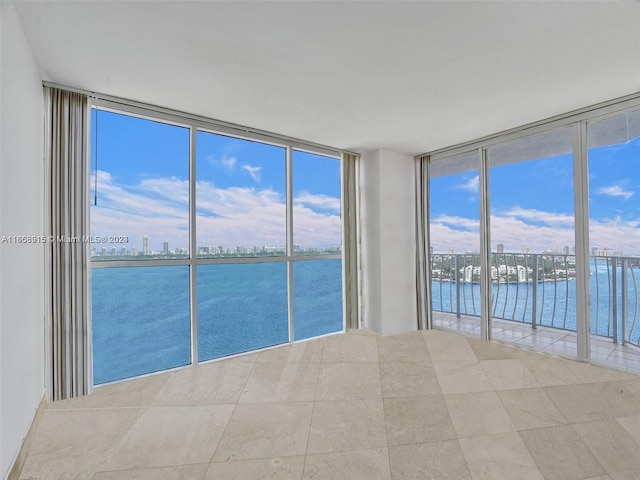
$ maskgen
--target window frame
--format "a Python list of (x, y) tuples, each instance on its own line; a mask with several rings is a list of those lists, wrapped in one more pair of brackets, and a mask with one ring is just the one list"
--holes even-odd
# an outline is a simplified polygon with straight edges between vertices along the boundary
[[(589, 215), (588, 124), (631, 112), (640, 111), (640, 94), (633, 94), (576, 110), (553, 117), (493, 134), (477, 139), (414, 156), (417, 163), (426, 163), (428, 172), (429, 166), (475, 150), (478, 152), (478, 162), (481, 173), (481, 229), (486, 232), (483, 236), (484, 241), (481, 247), (481, 258), (486, 260), (490, 254), (489, 231), (489, 164), (487, 156), (489, 149), (514, 143), (527, 137), (540, 135), (570, 127), (572, 134), (573, 175), (574, 181), (574, 220), (576, 267), (577, 350), (576, 357), (581, 360), (591, 361), (590, 333), (590, 312), (589, 261), (590, 249), (589, 234), (590, 220)], [(481, 317), (481, 339), (491, 341), (491, 315), (489, 309), (484, 308)], [(487, 287), (482, 292), (482, 305), (491, 305), (491, 293)], [(426, 229), (426, 252), (430, 249), (429, 219), (426, 217), (427, 224), (420, 227)], [(420, 292), (420, 296), (431, 295), (431, 288)], [(485, 275), (484, 284), (490, 283), (488, 268)], [(431, 309), (425, 316), (430, 320), (434, 314)], [(426, 304), (432, 306), (431, 298), (426, 298)], [(431, 179), (428, 173), (426, 183)], [(425, 223), (424, 217), (419, 222)]]
[[(348, 227), (344, 214), (344, 164), (342, 158), (342, 151), (300, 140), (188, 114), (105, 98), (92, 98), (91, 109), (100, 110), (184, 128), (189, 130), (189, 256), (182, 258), (152, 258), (141, 260), (123, 260), (111, 259), (90, 262), (89, 269), (179, 266), (189, 266), (189, 274), (190, 365), (220, 360), (216, 358), (199, 361), (198, 348), (197, 283), (197, 269), (199, 265), (246, 264), (259, 263), (286, 262), (287, 268), (288, 344), (297, 341), (294, 334), (294, 262), (331, 260), (340, 259), (342, 263), (341, 287), (342, 295), (342, 330), (320, 336), (343, 332), (347, 329), (346, 310), (347, 299), (346, 295), (344, 230)], [(286, 233), (286, 254), (249, 257), (198, 257), (197, 242), (196, 197), (196, 138), (198, 132), (207, 133), (279, 147), (285, 149)], [(341, 223), (340, 252), (335, 254), (309, 255), (293, 254), (293, 231), (295, 227), (293, 215), (293, 150), (334, 159), (339, 162), (340, 178), (340, 211)], [(247, 353), (242, 352), (220, 358), (227, 358)], [(133, 377), (128, 377), (115, 382), (126, 380)]]

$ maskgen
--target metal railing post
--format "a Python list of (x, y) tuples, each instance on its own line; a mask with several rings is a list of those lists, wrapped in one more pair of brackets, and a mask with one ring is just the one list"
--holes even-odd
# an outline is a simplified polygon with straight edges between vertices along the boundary
[(621, 315), (621, 323), (622, 333), (621, 337), (622, 345), (625, 345), (626, 341), (627, 326), (628, 312), (628, 259), (623, 258), (621, 268), (622, 268), (621, 285), (622, 292)]
[(533, 254), (533, 271), (532, 280), (533, 284), (532, 293), (532, 328), (535, 329), (537, 328), (537, 297), (538, 275), (538, 254)]
[(613, 339), (613, 343), (618, 343), (618, 308), (617, 285), (617, 257), (609, 257), (609, 262), (611, 263), (612, 279), (612, 293), (610, 301), (612, 302), (612, 317)]
[(460, 300), (461, 287), (459, 267), (459, 256), (460, 255), (456, 254), (454, 264), (455, 270), (455, 274), (454, 278), (456, 283), (456, 312), (457, 318), (461, 318), (461, 298)]

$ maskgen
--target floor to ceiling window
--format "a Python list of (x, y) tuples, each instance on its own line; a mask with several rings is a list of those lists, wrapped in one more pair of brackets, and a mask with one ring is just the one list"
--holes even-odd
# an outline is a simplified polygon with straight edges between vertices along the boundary
[[(492, 321), (492, 337), (547, 350), (551, 345), (570, 355), (576, 355), (576, 318), (573, 173), (572, 129), (568, 127), (526, 137), (488, 148), (489, 182), (491, 265), (492, 300), (490, 310)], [(517, 325), (530, 325), (530, 329), (513, 327)], [(552, 327), (556, 330), (543, 330), (541, 327)]]
[[(588, 122), (589, 214), (591, 313), (591, 333), (611, 338), (620, 343), (630, 342), (636, 345), (640, 345), (640, 303), (638, 297), (640, 286), (640, 111), (636, 110)], [(616, 363), (620, 360), (619, 353), (592, 347), (592, 357), (602, 361)]]
[(278, 262), (221, 264), (217, 263), (197, 265), (198, 359), (201, 361), (288, 342), (287, 287), (287, 263), (281, 261), (286, 254), (287, 215), (286, 202), (286, 148), (198, 130), (196, 136), (196, 230), (198, 258), (214, 260), (218, 258), (262, 258), (269, 261), (279, 257)]
[[(640, 99), (636, 97), (599, 106), (485, 139), (420, 157), (416, 161), (429, 161), (430, 240), (432, 289), (431, 300), (433, 325), (470, 331), (487, 329), (487, 337), (591, 360), (640, 368), (640, 248), (640, 205), (637, 198), (640, 181)], [(476, 265), (467, 265), (458, 252), (460, 239), (477, 230), (481, 239)], [(464, 307), (466, 282), (491, 285), (484, 292), (476, 285), (478, 311)], [(463, 206), (463, 190), (455, 190), (454, 184), (471, 190), (474, 182), (479, 201), (469, 201)], [(460, 157), (466, 157), (470, 167), (460, 170)], [(488, 266), (484, 273), (480, 264), (483, 258)]]
[(286, 141), (238, 137), (206, 128), (201, 121), (159, 116), (136, 109), (116, 111), (99, 103), (92, 113), (92, 205), (91, 209), (92, 315), (95, 385), (343, 330), (342, 267), (341, 168), (339, 159), (322, 149), (311, 147), (304, 151)]
[(332, 332), (342, 329), (343, 318), (342, 303), (342, 282), (338, 281), (341, 277), (342, 263), (340, 257), (342, 240), (340, 192), (340, 164), (333, 158), (293, 149), (292, 156), (293, 207), (292, 212), (293, 254), (297, 260), (293, 264), (294, 304), (294, 339), (304, 339)]
[(96, 384), (188, 364), (190, 359), (189, 278), (188, 265), (172, 264), (170, 260), (189, 258), (189, 203), (188, 190), (190, 147), (189, 128), (94, 108), (92, 112), (91, 258), (95, 266), (109, 265), (113, 268), (92, 268), (92, 319), (94, 378)]
[(429, 170), (429, 206), (431, 255), (430, 256), (432, 296), (433, 325), (456, 328), (480, 336), (480, 324), (479, 317), (481, 309), (480, 281), (479, 192), (479, 157), (478, 150), (431, 162)]

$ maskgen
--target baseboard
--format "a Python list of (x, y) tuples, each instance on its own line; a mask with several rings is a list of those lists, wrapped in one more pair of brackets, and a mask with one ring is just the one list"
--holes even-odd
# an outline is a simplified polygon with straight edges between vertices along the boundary
[(7, 480), (19, 480), (27, 455), (41, 419), (47, 403), (46, 391), (38, 406), (30, 427), (24, 439), (20, 449), (17, 455), (6, 479)]

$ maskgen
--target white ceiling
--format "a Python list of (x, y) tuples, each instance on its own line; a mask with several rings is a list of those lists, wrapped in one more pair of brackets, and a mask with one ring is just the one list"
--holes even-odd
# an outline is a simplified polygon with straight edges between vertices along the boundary
[(640, 91), (640, 2), (309, 2), (230, 2), (210, 1), (136, 2), (16, 1), (16, 9), (44, 80), (210, 117), (361, 153), (379, 147), (413, 155), (427, 152), (610, 99)]

